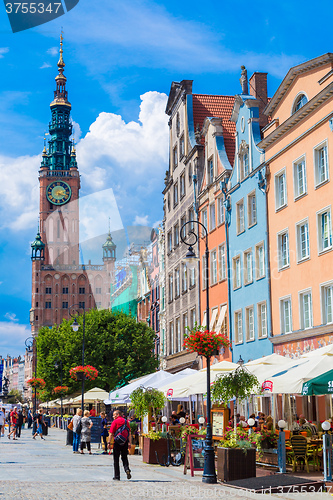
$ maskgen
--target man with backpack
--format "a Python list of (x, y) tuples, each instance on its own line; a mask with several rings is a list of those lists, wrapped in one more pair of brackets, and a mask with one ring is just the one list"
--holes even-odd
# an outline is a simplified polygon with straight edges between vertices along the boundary
[(114, 439), (113, 451), (114, 461), (114, 480), (120, 480), (120, 472), (119, 459), (121, 455), (121, 457), (124, 469), (127, 476), (127, 479), (131, 479), (131, 472), (129, 467), (128, 456), (128, 449), (130, 446), (131, 438), (131, 434), (129, 422), (122, 416), (122, 412), (119, 410), (115, 410), (113, 413), (113, 417), (114, 419), (111, 425), (108, 443), (109, 450), (111, 448), (111, 444), (112, 436)]

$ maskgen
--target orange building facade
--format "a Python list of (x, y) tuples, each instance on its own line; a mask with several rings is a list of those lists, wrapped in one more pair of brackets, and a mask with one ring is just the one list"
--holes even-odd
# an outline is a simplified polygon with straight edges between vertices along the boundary
[(306, 352), (333, 342), (333, 276), (332, 215), (333, 122), (333, 54), (326, 54), (290, 69), (264, 112), (270, 117), (270, 122), (263, 130), (263, 139), (258, 145), (265, 150), (265, 163), (268, 168), (268, 189), (267, 193), (270, 273), (271, 277), (272, 341), (276, 353), (295, 358)]

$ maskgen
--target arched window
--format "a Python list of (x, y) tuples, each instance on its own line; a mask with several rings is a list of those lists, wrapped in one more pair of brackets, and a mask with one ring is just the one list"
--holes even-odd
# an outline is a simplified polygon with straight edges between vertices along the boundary
[(299, 109), (303, 107), (308, 101), (308, 100), (305, 94), (304, 93), (300, 93), (296, 98), (293, 105), (292, 114), (296, 113)]

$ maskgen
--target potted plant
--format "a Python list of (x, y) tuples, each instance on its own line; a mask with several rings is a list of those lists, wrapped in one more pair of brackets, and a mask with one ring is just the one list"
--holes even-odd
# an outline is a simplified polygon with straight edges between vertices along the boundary
[(215, 332), (205, 329), (205, 327), (195, 325), (195, 328), (191, 331), (188, 327), (189, 333), (185, 334), (185, 338), (183, 346), (187, 349), (192, 352), (197, 352), (199, 355), (207, 357), (215, 355), (221, 347), (229, 347), (230, 343), (227, 337), (222, 334), (218, 334)]
[(130, 425), (132, 442), (131, 443), (131, 450), (128, 452), (132, 455), (135, 453), (136, 443), (137, 442), (138, 426), (137, 422), (131, 421), (129, 423)]
[(92, 366), (90, 365), (86, 365), (84, 366), (77, 366), (73, 368), (70, 369), (70, 374), (71, 378), (78, 381), (79, 380), (95, 380), (98, 376), (98, 370)]
[[(236, 410), (236, 406), (237, 400), (242, 400), (259, 391), (259, 383), (257, 378), (253, 375), (244, 367), (239, 366), (236, 370), (227, 375), (218, 377), (212, 387), (212, 399), (217, 402), (226, 404), (235, 397), (234, 408), (234, 429), (227, 432), (221, 448), (218, 448), (218, 478), (223, 481), (229, 481), (257, 476), (256, 475), (256, 449), (251, 447), (256, 443), (249, 442), (249, 439), (245, 439), (246, 431), (241, 428), (237, 429)], [(244, 433), (240, 436), (240, 432)]]
[(45, 380), (41, 378), (32, 378), (28, 380), (27, 379), (27, 384), (31, 387), (35, 389), (44, 389), (46, 384)]
[(69, 389), (68, 386), (58, 386), (53, 389), (54, 394), (60, 397), (63, 396), (65, 396), (68, 392)]
[[(152, 388), (145, 388), (141, 386), (134, 390), (131, 394), (131, 407), (135, 409), (135, 413), (137, 417), (142, 418), (150, 414), (153, 416), (155, 423), (157, 423), (157, 413), (164, 407), (166, 400), (164, 394), (156, 389)], [(155, 431), (149, 431), (147, 434), (143, 435), (143, 461), (147, 463), (156, 464), (158, 463), (156, 456), (156, 451), (159, 457), (167, 454), (167, 440), (161, 436), (161, 433), (159, 433), (156, 424)]]

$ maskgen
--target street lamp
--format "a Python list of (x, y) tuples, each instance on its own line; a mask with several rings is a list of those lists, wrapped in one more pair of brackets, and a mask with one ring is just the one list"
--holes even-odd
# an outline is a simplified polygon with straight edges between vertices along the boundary
[[(36, 342), (34, 337), (28, 337), (25, 341), (25, 345), (27, 349), (27, 353), (29, 354), (33, 354), (34, 370), (34, 376), (36, 379), (37, 375), (37, 349)], [(35, 386), (34, 391), (33, 408), (33, 412), (34, 416), (36, 414), (37, 398), (37, 389)]]
[[(209, 330), (209, 260), (208, 237), (208, 232), (206, 227), (200, 222), (196, 220), (185, 222), (185, 224), (180, 228), (180, 235), (181, 241), (189, 247), (185, 258), (187, 262), (192, 262), (198, 260), (192, 247), (199, 241), (199, 235), (194, 230), (194, 224), (198, 224), (198, 232), (201, 226), (203, 232), (203, 236), (205, 239), (205, 260), (206, 268), (205, 273), (206, 295), (206, 320), (207, 330)], [(205, 444), (204, 467), (202, 481), (205, 483), (213, 484), (217, 483), (217, 480), (215, 468), (215, 458), (212, 438), (211, 415), (211, 399), (210, 376), (210, 356), (206, 356), (207, 368), (207, 415), (206, 438)], [(190, 223), (190, 230), (186, 236), (186, 226)]]
[[(84, 367), (85, 344), (85, 305), (83, 301), (82, 303), (73, 305), (72, 308), (78, 307), (78, 310), (76, 310), (76, 314), (81, 308), (83, 311), (83, 326), (82, 324), (83, 331), (82, 352), (82, 366)], [(82, 386), (81, 407), (83, 413), (84, 411), (84, 385), (85, 377), (83, 372), (82, 377)], [(73, 331), (76, 332), (79, 330), (79, 324), (77, 321), (76, 317), (69, 312), (70, 316), (75, 318), (74, 319), (74, 320), (71, 326), (72, 326)]]
[[(54, 364), (55, 369), (61, 368), (60, 369), (60, 384), (62, 387), (63, 381), (63, 366), (61, 358), (60, 360), (56, 360)], [(61, 404), (61, 420), (63, 416), (63, 401), (62, 390), (60, 394)], [(62, 423), (62, 420), (61, 421)]]

